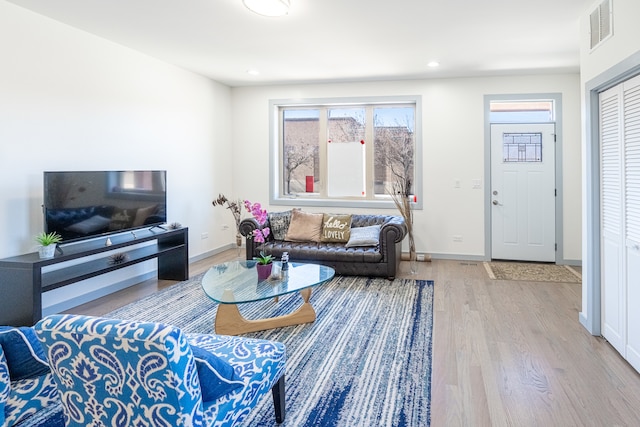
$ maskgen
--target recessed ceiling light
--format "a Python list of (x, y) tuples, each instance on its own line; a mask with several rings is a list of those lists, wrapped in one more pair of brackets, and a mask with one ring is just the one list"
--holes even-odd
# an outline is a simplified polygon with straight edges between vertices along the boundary
[(431, 61), (427, 63), (427, 66), (431, 68), (434, 68), (439, 66), (441, 64), (437, 61)]
[(246, 71), (247, 74), (255, 76), (259, 75), (261, 73), (258, 70), (254, 69), (250, 69)]
[(270, 17), (277, 17), (287, 15), (289, 10), (290, 4), (290, 0), (243, 0), (244, 5), (253, 12), (263, 16)]

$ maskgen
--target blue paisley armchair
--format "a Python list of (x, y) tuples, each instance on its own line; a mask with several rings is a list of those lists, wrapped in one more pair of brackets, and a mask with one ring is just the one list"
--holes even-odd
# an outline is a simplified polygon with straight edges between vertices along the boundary
[(216, 335), (186, 334), (175, 327), (157, 323), (134, 322), (75, 315), (52, 315), (43, 319), (34, 326), (37, 336), (43, 344), (61, 400), (66, 426), (109, 425), (125, 426), (142, 425), (165, 426), (232, 426), (242, 421), (264, 396), (271, 390), (274, 402), (276, 422), (283, 423), (285, 414), (284, 399), (285, 348), (283, 344), (264, 340)]

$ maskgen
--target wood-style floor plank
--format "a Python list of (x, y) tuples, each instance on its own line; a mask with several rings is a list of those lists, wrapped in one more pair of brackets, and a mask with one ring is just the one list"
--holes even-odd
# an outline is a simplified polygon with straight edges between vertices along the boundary
[[(490, 280), (481, 262), (446, 260), (418, 263), (418, 273), (411, 276), (407, 262), (402, 262), (399, 277), (429, 279), (434, 280), (434, 312), (432, 390), (432, 426), (640, 426), (640, 376), (603, 338), (591, 336), (579, 323), (578, 316), (581, 305), (581, 285), (573, 283), (555, 283)], [(175, 283), (168, 281), (149, 280), (138, 285), (72, 309), (68, 312), (100, 316)], [(230, 250), (191, 264), (190, 271), (193, 276), (205, 271), (213, 265), (236, 257), (236, 250)]]

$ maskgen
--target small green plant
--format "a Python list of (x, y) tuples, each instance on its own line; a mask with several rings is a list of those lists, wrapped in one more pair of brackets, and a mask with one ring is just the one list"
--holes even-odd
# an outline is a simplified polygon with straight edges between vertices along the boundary
[(35, 240), (43, 246), (47, 246), (58, 243), (62, 241), (62, 236), (56, 232), (44, 233), (44, 232), (36, 236)]
[(262, 250), (259, 257), (254, 257), (254, 260), (256, 260), (258, 264), (265, 265), (269, 264), (273, 261), (274, 257), (274, 256), (270, 254), (266, 255)]

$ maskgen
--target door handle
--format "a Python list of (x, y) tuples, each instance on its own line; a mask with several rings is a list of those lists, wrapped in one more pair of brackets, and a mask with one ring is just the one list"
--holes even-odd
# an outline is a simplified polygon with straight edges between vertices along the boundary
[(500, 205), (500, 204), (497, 200), (493, 200), (492, 203), (492, 204), (498, 206), (496, 205)]

